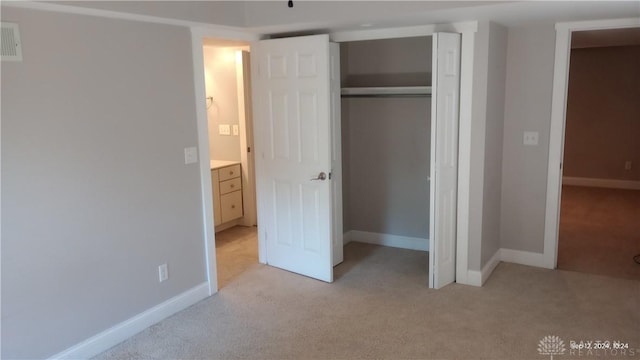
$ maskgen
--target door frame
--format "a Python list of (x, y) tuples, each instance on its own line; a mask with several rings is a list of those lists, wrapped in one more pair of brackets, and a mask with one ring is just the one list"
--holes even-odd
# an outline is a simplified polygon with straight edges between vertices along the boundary
[(236, 57), (237, 93), (239, 105), (239, 119), (240, 149), (243, 178), (243, 192), (244, 214), (241, 224), (244, 226), (252, 226), (257, 225), (256, 184), (255, 173), (255, 159), (253, 133), (252, 87), (251, 83), (250, 58), (250, 51), (244, 50), (240, 50), (235, 54), (241, 56), (240, 63)]
[(557, 268), (557, 260), (562, 182), (562, 165), (564, 149), (567, 100), (571, 45), (571, 36), (574, 31), (598, 30), (640, 27), (640, 18), (627, 18), (625, 19), (610, 19), (574, 22), (561, 22), (556, 24), (556, 40), (551, 115), (549, 142), (548, 174), (547, 187), (543, 258), (543, 266), (552, 269)]
[(208, 294), (213, 295), (218, 291), (217, 270), (213, 205), (213, 199), (209, 150), (208, 121), (206, 105), (206, 96), (203, 43), (205, 38), (213, 38), (245, 41), (249, 42), (258, 40), (259, 36), (252, 34), (236, 32), (227, 32), (216, 29), (197, 27), (191, 27), (192, 55), (194, 78), (195, 99), (197, 130), (201, 192), (201, 201), (203, 212), (203, 222), (204, 250), (208, 288)]

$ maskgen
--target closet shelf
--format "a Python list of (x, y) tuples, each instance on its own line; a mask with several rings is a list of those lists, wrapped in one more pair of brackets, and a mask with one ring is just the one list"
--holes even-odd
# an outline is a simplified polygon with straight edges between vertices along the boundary
[(431, 86), (404, 86), (400, 87), (347, 87), (341, 88), (341, 97), (396, 97), (411, 96), (426, 97), (431, 96), (432, 88)]

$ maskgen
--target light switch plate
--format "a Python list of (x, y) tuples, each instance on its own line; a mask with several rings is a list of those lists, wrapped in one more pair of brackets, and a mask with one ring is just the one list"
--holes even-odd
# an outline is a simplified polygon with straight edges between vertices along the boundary
[(232, 131), (234, 136), (238, 136), (239, 134), (239, 126), (237, 125), (233, 125), (232, 127)]
[(231, 135), (230, 125), (228, 124), (220, 124), (219, 127), (219, 135)]
[(525, 131), (524, 134), (523, 139), (523, 143), (524, 145), (533, 146), (537, 146), (538, 144), (539, 133), (538, 132), (530, 131)]
[(184, 149), (185, 163), (186, 164), (190, 164), (197, 163), (198, 159), (197, 147), (189, 147)]
[(169, 279), (168, 267), (166, 263), (164, 264), (163, 264), (158, 267), (159, 277), (159, 282), (163, 282)]

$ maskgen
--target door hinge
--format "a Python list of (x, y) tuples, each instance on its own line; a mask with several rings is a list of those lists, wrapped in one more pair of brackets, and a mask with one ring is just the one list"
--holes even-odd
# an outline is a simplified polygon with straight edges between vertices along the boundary
[(250, 153), (251, 152), (251, 148), (249, 147), (247, 147), (247, 152)]
[(332, 178), (332, 172), (329, 172), (328, 177), (329, 180), (333, 179)]

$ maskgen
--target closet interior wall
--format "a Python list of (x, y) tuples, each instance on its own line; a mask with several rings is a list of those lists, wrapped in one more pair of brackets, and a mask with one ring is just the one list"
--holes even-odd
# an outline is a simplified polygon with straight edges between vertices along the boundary
[[(343, 185), (344, 232), (359, 231), (384, 235), (391, 235), (424, 239), (424, 249), (428, 249), (429, 225), (429, 199), (431, 108), (431, 98), (394, 96), (386, 97), (343, 97), (341, 103), (342, 121)], [(348, 42), (341, 44), (341, 87), (431, 86), (431, 36), (407, 38)]]

